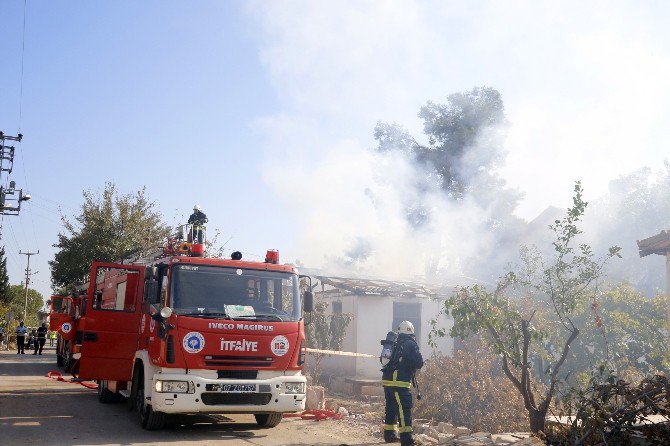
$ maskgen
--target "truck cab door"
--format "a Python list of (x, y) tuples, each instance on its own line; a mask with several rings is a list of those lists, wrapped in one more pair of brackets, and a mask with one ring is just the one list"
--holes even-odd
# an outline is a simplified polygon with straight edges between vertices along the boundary
[(138, 347), (142, 289), (144, 274), (144, 266), (94, 262), (92, 266), (88, 292), (85, 306), (85, 315), (81, 320), (78, 327), (81, 344), (81, 356), (79, 366), (79, 377), (83, 379), (130, 381), (135, 353)]

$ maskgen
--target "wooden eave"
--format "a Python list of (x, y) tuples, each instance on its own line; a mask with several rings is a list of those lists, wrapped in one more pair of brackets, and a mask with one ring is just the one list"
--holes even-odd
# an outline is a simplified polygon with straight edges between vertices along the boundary
[(637, 243), (640, 257), (644, 257), (651, 254), (666, 255), (670, 250), (670, 232), (664, 230), (658, 234), (642, 240), (638, 240)]

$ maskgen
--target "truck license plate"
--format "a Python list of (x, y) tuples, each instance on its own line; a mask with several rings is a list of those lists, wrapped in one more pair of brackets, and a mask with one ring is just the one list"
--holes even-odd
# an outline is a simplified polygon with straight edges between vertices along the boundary
[(256, 392), (256, 384), (222, 384), (220, 390), (221, 392), (232, 393), (245, 393)]

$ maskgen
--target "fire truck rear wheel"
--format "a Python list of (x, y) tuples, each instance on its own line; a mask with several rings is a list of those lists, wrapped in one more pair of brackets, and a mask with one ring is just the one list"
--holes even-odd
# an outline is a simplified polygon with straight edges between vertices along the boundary
[(56, 362), (58, 367), (63, 367), (64, 363), (63, 357), (61, 353), (61, 340), (57, 338), (56, 349)]
[(281, 422), (282, 418), (282, 413), (273, 413), (271, 414), (254, 414), (257, 423), (260, 427), (271, 428), (277, 426)]
[(118, 395), (110, 391), (107, 387), (106, 381), (102, 380), (98, 382), (98, 399), (100, 403), (106, 404), (113, 403), (118, 401)]

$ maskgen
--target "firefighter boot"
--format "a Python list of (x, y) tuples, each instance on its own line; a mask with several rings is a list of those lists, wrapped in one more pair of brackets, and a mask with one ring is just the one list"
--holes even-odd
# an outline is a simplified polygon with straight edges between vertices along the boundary
[(385, 430), (384, 433), (384, 439), (385, 443), (399, 443), (400, 439), (394, 431), (389, 430)]

